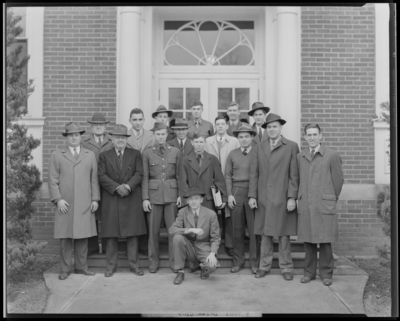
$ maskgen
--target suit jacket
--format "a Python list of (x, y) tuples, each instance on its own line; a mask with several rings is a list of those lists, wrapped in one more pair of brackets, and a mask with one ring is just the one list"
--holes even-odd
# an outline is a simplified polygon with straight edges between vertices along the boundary
[[(219, 233), (219, 226), (217, 216), (215, 212), (203, 206), (200, 206), (199, 216), (198, 221), (197, 228), (203, 229), (204, 233), (199, 236), (197, 234), (197, 239), (193, 242), (196, 247), (204, 251), (211, 252), (217, 254), (221, 240)], [(194, 233), (185, 234), (185, 230), (188, 228), (195, 228), (195, 223), (194, 216), (188, 206), (179, 210), (177, 217), (175, 221), (172, 225), (169, 230), (171, 237), (178, 234), (183, 235), (189, 235), (194, 238)]]
[[(143, 160), (143, 172), (144, 172), (142, 184), (142, 200), (150, 200), (150, 204), (163, 204), (176, 203), (178, 196), (178, 181), (179, 177), (178, 166), (181, 156), (180, 150), (167, 144), (167, 148), (162, 155), (156, 145), (147, 148), (142, 154)], [(172, 179), (162, 179), (161, 174), (164, 178), (169, 177), (175, 177)], [(156, 178), (150, 178), (152, 177), (158, 177)]]
[[(257, 143), (256, 144), (260, 143), (260, 142), (265, 140), (268, 139), (268, 136), (265, 128), (264, 131), (262, 135), (262, 139), (261, 140), (258, 134), (254, 137), (253, 142)], [(254, 130), (258, 133), (256, 125), (256, 123), (253, 123), (252, 128), (253, 126), (253, 130)]]
[(243, 123), (239, 121), (238, 121), (237, 125), (230, 125), (230, 122), (228, 122), (229, 128), (228, 126), (227, 134), (230, 136), (234, 136), (233, 133), (233, 131), (238, 130), (236, 129), (240, 128)]
[(220, 152), (220, 156), (217, 141), (217, 135), (213, 135), (215, 136), (209, 137), (206, 140), (205, 151), (217, 157), (220, 161), (221, 166), (222, 170), (222, 173), (225, 174), (225, 167), (227, 158), (230, 152), (235, 149), (240, 147), (240, 144), (237, 138), (227, 135), (225, 135), (221, 148)]
[[(100, 184), (102, 187), (102, 214), (101, 219), (102, 223), (101, 230), (102, 237), (127, 237), (141, 235), (147, 233), (146, 226), (145, 217), (142, 205), (142, 193), (140, 185), (143, 175), (142, 157), (139, 151), (133, 149), (125, 148), (123, 156), (122, 167), (120, 166), (117, 154), (114, 148), (100, 154), (98, 175)], [(131, 191), (127, 196), (122, 197), (116, 192), (116, 188), (122, 184), (130, 185)]]
[(141, 149), (137, 148), (135, 140), (136, 140), (132, 128), (130, 128), (127, 133), (131, 135), (127, 140), (127, 147), (130, 148), (139, 150), (142, 153), (147, 148), (153, 145), (155, 140), (153, 133), (151, 131), (143, 129), (143, 136), (142, 143), (140, 148)]
[(55, 206), (54, 238), (70, 238), (77, 239), (86, 238), (97, 235), (95, 219), (95, 214), (90, 211), (91, 201), (100, 201), (100, 196), (97, 172), (97, 164), (95, 154), (91, 151), (81, 147), (78, 159), (75, 159), (67, 145), (64, 149), (52, 152), (50, 159), (48, 184), (49, 186), (50, 200), (55, 202), (63, 198), (69, 205), (67, 214), (61, 214)]
[(211, 190), (211, 186), (214, 185), (221, 191), (223, 202), (227, 202), (227, 195), (224, 176), (223, 176), (219, 162), (215, 156), (205, 152), (201, 167), (199, 165), (196, 159), (196, 155), (194, 152), (182, 158), (180, 163), (179, 178), (179, 193), (181, 197), (186, 193), (189, 186), (197, 186), (202, 189), (206, 193), (202, 205), (212, 210), (215, 210), (213, 198)]
[[(181, 150), (182, 156), (186, 156), (192, 152), (193, 150), (193, 146), (190, 139), (187, 136), (185, 143), (183, 147), (183, 150)], [(169, 145), (177, 148), (180, 149), (180, 147), (179, 142), (177, 137), (176, 137), (172, 140), (166, 142), (169, 144)]]
[(298, 240), (303, 242), (318, 243), (329, 243), (338, 241), (337, 203), (344, 181), (342, 167), (342, 161), (339, 154), (335, 151), (322, 145), (312, 160), (310, 152), (308, 147), (302, 151), (297, 155), (297, 163), (299, 168), (300, 178), (300, 182), (298, 200), (298, 210), (299, 214), (298, 225)]

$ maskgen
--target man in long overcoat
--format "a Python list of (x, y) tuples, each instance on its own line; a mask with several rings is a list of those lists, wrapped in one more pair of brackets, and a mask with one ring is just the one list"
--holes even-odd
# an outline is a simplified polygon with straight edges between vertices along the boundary
[(127, 127), (123, 125), (116, 125), (111, 133), (113, 141), (114, 148), (100, 154), (99, 169), (98, 173), (100, 185), (102, 186), (102, 237), (107, 238), (106, 255), (106, 269), (105, 276), (110, 277), (115, 273), (117, 266), (118, 244), (118, 238), (126, 237), (127, 241), (127, 252), (130, 271), (139, 276), (143, 275), (143, 271), (139, 267), (138, 242), (138, 236), (146, 233), (146, 227), (145, 218), (141, 204), (141, 196), (142, 192), (140, 186), (143, 175), (143, 171), (142, 158), (140, 152), (134, 149), (126, 148), (128, 134), (127, 133)]
[(262, 235), (260, 265), (255, 277), (260, 278), (269, 273), (272, 266), (273, 254), (273, 237), (279, 237), (279, 263), (284, 279), (289, 281), (293, 279), (293, 266), (290, 245), (290, 236), (297, 235), (297, 218), (296, 203), (299, 177), (296, 159), (299, 149), (296, 143), (281, 136), (282, 125), (287, 122), (271, 112), (267, 117), (264, 125), (269, 138), (256, 145), (250, 168), (249, 207), (256, 208), (255, 217), (255, 234)]
[(310, 124), (305, 127), (305, 138), (308, 144), (307, 148), (297, 155), (297, 159), (300, 175), (300, 183), (298, 201), (298, 210), (299, 214), (298, 225), (298, 240), (304, 242), (305, 250), (305, 259), (304, 276), (301, 280), (302, 283), (307, 283), (316, 278), (317, 260), (317, 244), (319, 244), (319, 275), (322, 280), (324, 285), (329, 286), (332, 284), (332, 280), (334, 265), (334, 260), (331, 245), (332, 242), (338, 241), (337, 203), (344, 182), (342, 168), (342, 162), (339, 154), (335, 151), (320, 144), (322, 136), (320, 127), (315, 124)]
[(74, 240), (74, 256), (75, 260), (74, 273), (92, 276), (94, 272), (88, 270), (87, 262), (88, 238), (97, 235), (95, 219), (95, 212), (98, 207), (98, 203), (100, 199), (99, 187), (97, 175), (97, 164), (95, 154), (91, 151), (80, 146), (81, 142), (81, 136), (85, 131), (80, 129), (78, 124), (71, 122), (66, 124), (65, 129), (62, 135), (67, 137), (67, 146), (61, 150), (54, 151), (51, 155), (49, 167), (49, 176), (48, 183), (49, 187), (50, 199), (56, 205), (54, 229), (54, 237), (60, 240), (60, 254), (61, 272), (58, 279), (63, 280), (67, 279), (71, 272), (72, 258), (72, 240)]
[[(109, 123), (105, 117), (102, 113), (96, 113), (92, 115), (92, 119), (87, 121), (91, 126), (92, 134), (88, 136), (83, 138), (82, 143), (83, 147), (90, 150), (94, 152), (98, 164), (99, 158), (99, 154), (104, 151), (110, 150), (113, 146), (111, 137), (106, 132), (107, 123)], [(98, 235), (88, 238), (88, 255), (99, 251), (99, 244)], [(99, 206), (95, 214), (96, 220), (96, 224), (97, 232), (99, 235), (99, 228), (98, 224), (101, 217), (101, 210), (102, 202), (99, 202)], [(101, 192), (101, 186), (100, 188), (100, 194)]]

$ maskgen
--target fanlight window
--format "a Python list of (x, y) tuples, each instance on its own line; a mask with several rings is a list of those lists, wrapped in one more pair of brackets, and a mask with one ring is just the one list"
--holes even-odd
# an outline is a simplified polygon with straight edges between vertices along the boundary
[(255, 34), (253, 21), (165, 21), (164, 28), (164, 65), (171, 66), (187, 65), (208, 66), (240, 65), (245, 66), (249, 66), (254, 65), (254, 42)]

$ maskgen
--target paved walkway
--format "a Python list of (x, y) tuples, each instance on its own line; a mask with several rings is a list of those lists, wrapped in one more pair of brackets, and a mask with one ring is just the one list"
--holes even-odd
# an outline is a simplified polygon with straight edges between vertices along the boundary
[(271, 274), (262, 279), (255, 279), (248, 269), (243, 270), (236, 274), (229, 273), (229, 269), (217, 269), (208, 280), (201, 280), (199, 271), (194, 274), (185, 273), (185, 281), (180, 285), (173, 285), (174, 275), (169, 268), (161, 269), (155, 274), (151, 274), (144, 268), (145, 275), (140, 277), (130, 273), (128, 269), (120, 269), (110, 278), (104, 278), (104, 269), (92, 269), (97, 273), (93, 277), (71, 274), (67, 280), (62, 281), (58, 280), (59, 267), (57, 265), (45, 272), (44, 276), (50, 295), (44, 313), (92, 313), (137, 313), (145, 315), (192, 316), (206, 315), (213, 316), (259, 316), (264, 313), (281, 314), (279, 313), (294, 314), (303, 313), (364, 314), (363, 301), (363, 294), (368, 275), (346, 259), (341, 258), (335, 271), (332, 287), (324, 286), (319, 278), (307, 284), (300, 284), (302, 270), (295, 270), (294, 281), (284, 281), (278, 270), (273, 270)]

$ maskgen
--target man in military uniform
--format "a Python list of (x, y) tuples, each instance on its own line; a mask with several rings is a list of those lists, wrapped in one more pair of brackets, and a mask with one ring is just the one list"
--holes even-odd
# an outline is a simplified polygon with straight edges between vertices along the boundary
[[(143, 171), (144, 173), (142, 185), (143, 210), (148, 213), (147, 216), (149, 240), (148, 244), (149, 266), (150, 273), (156, 273), (159, 266), (159, 238), (161, 221), (163, 217), (167, 230), (167, 232), (175, 220), (177, 208), (181, 204), (178, 192), (177, 173), (178, 175), (178, 165), (181, 155), (179, 149), (171, 146), (166, 143), (167, 135), (167, 126), (163, 123), (155, 123), (152, 131), (154, 132), (155, 142), (153, 146), (146, 149), (143, 153)], [(169, 249), (169, 258), (171, 269), (174, 270), (172, 250), (172, 239), (168, 231)]]
[(191, 139), (196, 133), (201, 135), (205, 137), (206, 138), (214, 135), (214, 131), (213, 124), (210, 122), (206, 120), (202, 119), (203, 105), (201, 101), (199, 100), (195, 100), (191, 106), (192, 118), (193, 119), (188, 122), (189, 127), (189, 131), (188, 135)]

